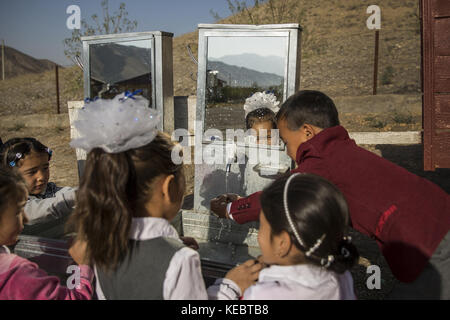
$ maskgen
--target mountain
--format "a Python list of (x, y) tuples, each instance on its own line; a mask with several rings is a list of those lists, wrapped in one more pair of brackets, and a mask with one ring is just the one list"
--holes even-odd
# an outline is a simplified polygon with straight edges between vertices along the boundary
[(111, 84), (135, 78), (151, 72), (150, 68), (151, 60), (151, 52), (149, 49), (128, 45), (122, 45), (111, 43), (91, 46), (91, 51), (90, 55), (92, 68), (91, 73), (92, 77), (102, 82)]
[(233, 87), (251, 87), (255, 83), (260, 87), (267, 88), (273, 86), (277, 86), (283, 83), (283, 77), (277, 75), (272, 73), (261, 72), (247, 68), (226, 64), (222, 62), (218, 61), (209, 61), (208, 64), (207, 69), (213, 71), (218, 71), (217, 77), (221, 80), (226, 82), (229, 85)]
[[(49, 60), (43, 59), (37, 59), (30, 56), (20, 51), (10, 47), (6, 46), (4, 50), (5, 56), (5, 78), (7, 79), (26, 74), (33, 74), (40, 73), (54, 69), (55, 63)], [(1, 58), (0, 60), (0, 69), (1, 67)]]
[(277, 56), (262, 56), (257, 54), (249, 53), (243, 53), (245, 54), (233, 55), (229, 55), (218, 58), (212, 61), (219, 61), (229, 65), (233, 65), (263, 72), (275, 74), (279, 76), (284, 77), (285, 72), (284, 67), (284, 58)]

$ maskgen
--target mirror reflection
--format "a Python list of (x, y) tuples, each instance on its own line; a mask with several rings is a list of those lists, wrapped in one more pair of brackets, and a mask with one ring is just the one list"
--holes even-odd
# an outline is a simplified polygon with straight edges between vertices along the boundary
[(124, 41), (113, 43), (108, 43), (92, 44), (89, 46), (90, 64), (90, 82), (91, 98), (97, 97), (105, 99), (112, 99), (118, 94), (127, 91), (133, 92), (140, 89), (142, 90), (142, 95), (151, 102), (152, 98), (151, 40), (128, 41)]
[(208, 37), (207, 70), (205, 126), (205, 131), (212, 128), (221, 130), (225, 136), (225, 129), (242, 129), (246, 132), (249, 128), (254, 130), (252, 141), (259, 144), (278, 144), (278, 141), (271, 141), (271, 134), (270, 130), (275, 128), (274, 116), (284, 96), (284, 86), (287, 63), (287, 37), (239, 37)]

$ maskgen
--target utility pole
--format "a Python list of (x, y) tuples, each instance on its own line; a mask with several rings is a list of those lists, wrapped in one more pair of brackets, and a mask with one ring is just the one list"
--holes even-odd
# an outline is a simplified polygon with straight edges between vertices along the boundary
[(2, 79), (4, 82), (5, 78), (5, 67), (4, 50), (4, 39), (2, 39)]
[(377, 87), (378, 71), (379, 51), (379, 30), (376, 30), (375, 33), (375, 45), (374, 64), (373, 84), (373, 95), (376, 95), (377, 93)]
[(56, 100), (57, 110), (57, 114), (60, 114), (60, 103), (59, 86), (59, 74), (58, 69), (59, 69), (57, 64), (55, 64), (55, 72), (56, 90)]

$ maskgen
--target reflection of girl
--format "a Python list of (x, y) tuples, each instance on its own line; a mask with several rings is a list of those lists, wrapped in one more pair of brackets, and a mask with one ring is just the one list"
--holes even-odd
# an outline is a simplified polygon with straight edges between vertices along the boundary
[(279, 109), (278, 105), (279, 101), (276, 100), (276, 96), (272, 93), (258, 92), (246, 99), (244, 106), (246, 127), (247, 129), (252, 129), (256, 131), (257, 143), (266, 144), (271, 144), (271, 130), (276, 128), (275, 114)]

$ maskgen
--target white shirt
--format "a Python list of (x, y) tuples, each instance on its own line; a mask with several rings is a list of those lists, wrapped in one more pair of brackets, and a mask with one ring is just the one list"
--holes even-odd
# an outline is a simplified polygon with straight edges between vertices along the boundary
[[(339, 299), (348, 300), (356, 299), (353, 288), (353, 280), (351, 274), (347, 270), (344, 274), (339, 274), (311, 264), (300, 264), (302, 265), (284, 266), (274, 265), (262, 270), (259, 275), (258, 282), (246, 290), (243, 297), (244, 300), (329, 300)], [(215, 284), (208, 289), (208, 293), (212, 294), (221, 290), (220, 298), (239, 299), (240, 290), (235, 283), (227, 279), (218, 279)]]
[[(165, 275), (165, 279), (163, 285), (163, 298), (166, 300), (180, 300), (184, 299), (195, 300), (205, 300), (208, 298), (201, 270), (200, 258), (198, 252), (190, 248), (186, 247), (177, 251), (172, 258)], [(159, 237), (164, 237), (173, 238), (181, 241), (175, 228), (165, 219), (159, 218), (147, 217), (145, 218), (133, 218), (130, 233), (130, 239), (135, 240), (148, 240)], [(96, 287), (97, 297), (102, 300), (106, 300), (101, 288), (101, 284), (97, 280)], [(94, 269), (97, 279), (97, 268)]]
[(10, 254), (10, 251), (8, 247), (1, 245), (0, 246), (0, 254)]

